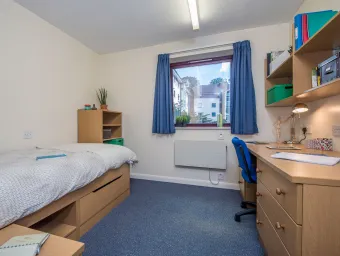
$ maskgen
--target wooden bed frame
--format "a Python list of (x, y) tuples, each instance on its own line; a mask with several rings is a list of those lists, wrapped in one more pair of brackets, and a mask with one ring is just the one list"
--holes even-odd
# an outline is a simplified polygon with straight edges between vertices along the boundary
[(15, 222), (16, 224), (45, 232), (70, 239), (77, 240), (88, 231), (101, 219), (106, 215), (116, 206), (127, 198), (130, 193), (130, 168), (128, 164), (125, 164), (118, 169), (110, 170), (103, 175), (84, 187), (68, 194), (56, 201), (46, 206), (38, 211)]

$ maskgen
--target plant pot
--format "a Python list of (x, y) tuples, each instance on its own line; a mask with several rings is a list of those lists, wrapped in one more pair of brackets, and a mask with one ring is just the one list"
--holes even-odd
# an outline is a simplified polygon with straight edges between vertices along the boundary
[(108, 105), (102, 105), (100, 106), (102, 110), (107, 110), (108, 109)]

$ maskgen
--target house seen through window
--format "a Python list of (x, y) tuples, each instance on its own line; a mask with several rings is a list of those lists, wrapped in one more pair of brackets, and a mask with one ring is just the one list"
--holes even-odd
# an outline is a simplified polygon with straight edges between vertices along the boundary
[(224, 126), (228, 126), (230, 123), (230, 72), (231, 56), (226, 56), (205, 60), (201, 60), (171, 64), (173, 95), (173, 103), (174, 115), (175, 121), (178, 116), (189, 116), (190, 120), (188, 126), (216, 126), (219, 116), (222, 116)]

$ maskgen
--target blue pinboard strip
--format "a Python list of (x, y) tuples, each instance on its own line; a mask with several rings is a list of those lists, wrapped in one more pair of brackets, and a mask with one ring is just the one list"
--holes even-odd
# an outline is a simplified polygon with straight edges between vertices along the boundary
[(64, 154), (60, 154), (58, 155), (54, 155), (40, 156), (36, 157), (36, 159), (37, 161), (43, 159), (58, 158), (62, 157), (66, 157), (68, 155)]

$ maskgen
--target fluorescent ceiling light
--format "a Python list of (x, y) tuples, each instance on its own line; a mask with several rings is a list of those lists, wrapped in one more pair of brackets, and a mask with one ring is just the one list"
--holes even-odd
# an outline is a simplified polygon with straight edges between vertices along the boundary
[(199, 30), (199, 20), (198, 15), (197, 0), (188, 0), (189, 9), (191, 17), (192, 24), (193, 28), (193, 30)]

